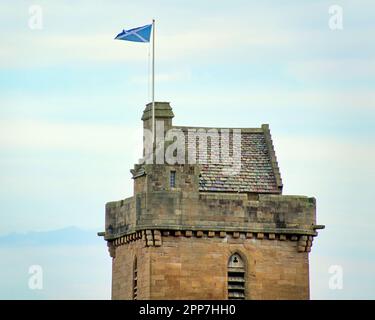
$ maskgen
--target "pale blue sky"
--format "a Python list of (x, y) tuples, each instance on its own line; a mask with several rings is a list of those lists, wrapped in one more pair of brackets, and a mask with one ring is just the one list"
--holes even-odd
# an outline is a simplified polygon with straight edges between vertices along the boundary
[[(156, 54), (156, 99), (171, 102), (174, 109), (176, 124), (232, 127), (256, 127), (269, 122), (284, 184), (284, 193), (316, 196), (318, 208), (318, 222), (327, 226), (314, 243), (311, 259), (311, 290), (313, 298), (375, 298), (375, 244), (371, 237), (375, 230), (373, 201), (375, 174), (374, 164), (375, 112), (375, 3), (371, 1), (174, 1), (8, 1), (0, 3), (0, 156), (0, 236), (14, 231), (51, 230), (73, 225), (85, 229), (103, 229), (105, 202), (131, 196), (133, 187), (129, 171), (141, 154), (141, 116), (144, 106), (150, 100), (147, 81), (149, 45), (112, 40), (123, 29), (144, 25), (155, 18), (157, 23)], [(328, 266), (337, 264), (344, 267), (344, 289), (339, 291), (328, 290)], [(344, 8), (344, 30), (330, 31), (328, 9), (334, 3)], [(43, 27), (40, 31), (28, 28), (29, 8), (32, 4), (40, 5), (43, 13)]]

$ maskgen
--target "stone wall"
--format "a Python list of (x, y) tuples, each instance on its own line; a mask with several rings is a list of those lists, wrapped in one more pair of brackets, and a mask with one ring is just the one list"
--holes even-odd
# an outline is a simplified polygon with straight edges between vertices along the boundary
[(203, 193), (182, 191), (177, 188), (173, 190), (163, 190), (145, 193), (140, 192), (134, 197), (123, 201), (108, 203), (106, 210), (106, 239), (110, 240), (120, 236), (140, 230), (157, 228), (162, 229), (228, 231), (266, 232), (293, 234), (316, 235), (315, 227), (316, 221), (315, 211), (316, 207), (315, 198), (300, 196), (272, 195), (256, 195), (220, 193)]
[(135, 257), (137, 257), (138, 280), (137, 283), (138, 299), (143, 300), (150, 299), (150, 253), (149, 255), (150, 248), (145, 247), (142, 243), (142, 241), (135, 241), (123, 246), (118, 247), (115, 251), (112, 262), (112, 299), (133, 300), (133, 270)]
[(166, 231), (161, 231), (156, 238), (160, 240), (157, 246), (148, 246), (147, 235), (138, 240), (120, 244), (116, 248), (116, 253), (113, 263), (113, 299), (132, 299), (132, 282), (133, 262), (136, 254), (138, 261), (138, 299), (217, 299), (222, 300), (227, 298), (227, 266), (229, 257), (236, 252), (242, 256), (246, 265), (246, 299), (309, 299), (309, 283), (308, 252), (298, 252), (299, 241), (295, 241), (285, 237), (259, 237), (255, 235), (250, 238), (243, 234), (226, 234), (222, 237), (217, 233), (207, 232), (193, 233)]

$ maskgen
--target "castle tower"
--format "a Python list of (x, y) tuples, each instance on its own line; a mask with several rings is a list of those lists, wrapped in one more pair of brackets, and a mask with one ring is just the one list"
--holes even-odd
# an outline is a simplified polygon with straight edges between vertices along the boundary
[[(181, 127), (172, 125), (174, 115), (168, 102), (157, 102), (154, 107), (159, 135), (156, 139), (156, 155), (150, 156), (148, 151), (144, 152), (143, 163), (135, 165), (132, 171), (135, 192), (132, 197), (119, 201), (106, 203), (105, 237), (113, 263), (112, 276), (112, 299), (309, 299), (309, 255), (313, 240), (321, 226), (316, 224), (316, 200), (310, 197), (282, 195), (282, 182), (268, 125), (263, 125), (259, 128), (224, 129)], [(142, 118), (146, 131), (152, 127), (151, 105), (147, 104)], [(159, 163), (162, 156), (165, 162)]]

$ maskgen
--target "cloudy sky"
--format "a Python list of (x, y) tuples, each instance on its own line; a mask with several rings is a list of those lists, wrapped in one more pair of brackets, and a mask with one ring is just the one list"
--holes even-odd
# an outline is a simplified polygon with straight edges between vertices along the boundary
[[(374, 206), (375, 156), (375, 4), (372, 0), (354, 1), (250, 1), (246, 0), (220, 1), (171, 0), (149, 1), (5, 1), (0, 2), (0, 164), (0, 242), (13, 232), (47, 231), (51, 239), (57, 235), (53, 230), (74, 226), (83, 232), (103, 230), (105, 202), (132, 196), (132, 184), (129, 171), (141, 154), (141, 117), (145, 104), (150, 101), (149, 70), (150, 45), (112, 40), (120, 30), (144, 25), (156, 18), (156, 100), (171, 101), (175, 115), (174, 124), (232, 127), (259, 127), (263, 122), (270, 125), (284, 184), (284, 193), (316, 196), (318, 223), (327, 225), (314, 243), (311, 255), (311, 294), (314, 299), (375, 298), (375, 243), (371, 237), (375, 230)], [(42, 295), (26, 291), (27, 266), (40, 262), (56, 280), (64, 270), (53, 264), (55, 250), (33, 242), (31, 252), (21, 241), (16, 249), (3, 246), (9, 261), (26, 267), (13, 270), (7, 278), (6, 292), (0, 287), (0, 296), (38, 298), (109, 298), (109, 282), (78, 283), (93, 262), (98, 266), (97, 275), (110, 280), (110, 263), (105, 244), (92, 239), (93, 254), (80, 255), (80, 247), (71, 243), (62, 251), (69, 269), (76, 275), (61, 286), (58, 281), (49, 283), (55, 289)], [(331, 30), (329, 8), (335, 4), (343, 8), (343, 29)], [(338, 265), (343, 269), (343, 290), (331, 290), (329, 267)], [(35, 14), (40, 9), (42, 16), (41, 29), (35, 28)], [(0, 263), (0, 267), (9, 271), (11, 264)], [(80, 257), (86, 261), (72, 265)]]

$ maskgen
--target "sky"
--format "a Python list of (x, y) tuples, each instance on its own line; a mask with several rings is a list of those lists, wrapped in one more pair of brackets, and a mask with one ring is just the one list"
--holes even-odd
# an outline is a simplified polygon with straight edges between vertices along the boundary
[[(104, 204), (109, 201), (123, 199), (132, 195), (131, 169), (141, 155), (142, 129), (141, 116), (146, 103), (150, 102), (150, 45), (113, 40), (121, 30), (144, 25), (156, 18), (156, 101), (170, 101), (175, 114), (174, 125), (224, 127), (259, 127), (264, 123), (269, 123), (284, 185), (284, 194), (313, 195), (317, 200), (317, 223), (327, 225), (315, 240), (310, 259), (311, 295), (313, 299), (375, 299), (375, 243), (371, 236), (375, 231), (374, 193), (375, 129), (375, 4), (372, 0), (354, 1), (247, 1), (173, 0), (145, 1), (15, 1), (5, 0), (0, 3), (0, 241), (12, 233), (47, 232), (53, 240), (57, 230), (73, 226), (83, 232), (104, 231)], [(110, 262), (105, 243), (93, 240), (91, 244), (97, 254), (88, 254), (80, 268), (74, 266), (78, 276), (60, 286), (59, 282), (51, 282), (55, 290), (39, 295), (25, 291), (27, 268), (21, 268), (7, 280), (7, 292), (0, 288), (0, 297), (4, 298), (12, 287), (12, 297), (45, 298), (95, 298), (92, 293), (99, 292), (97, 298), (110, 298), (110, 281), (94, 283), (77, 287), (80, 273), (84, 277), (88, 265), (95, 262), (104, 278), (110, 280)], [(52, 243), (49, 250), (37, 243), (32, 245), (33, 251), (22, 243), (11, 249), (5, 245), (1, 248), (14, 264), (33, 265), (41, 259), (57, 280), (60, 270), (55, 268), (53, 251), (68, 255), (72, 263), (83, 245), (69, 243), (64, 250)], [(343, 288), (334, 290), (329, 288), (331, 266), (340, 266), (343, 272)], [(334, 4), (343, 9), (342, 29), (331, 29), (329, 9)], [(42, 24), (35, 27), (35, 10), (41, 12)], [(4, 270), (10, 270), (10, 265), (0, 264)], [(24, 255), (25, 250), (34, 254)]]

